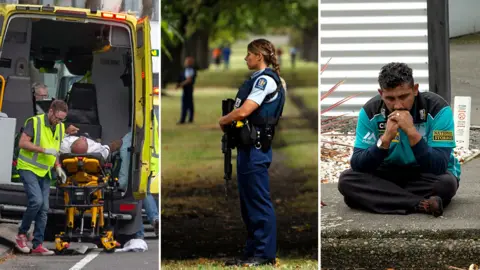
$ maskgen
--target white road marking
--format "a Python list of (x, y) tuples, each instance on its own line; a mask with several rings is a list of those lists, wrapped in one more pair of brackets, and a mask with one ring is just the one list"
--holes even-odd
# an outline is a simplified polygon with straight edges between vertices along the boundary
[(68, 270), (80, 270), (84, 268), (85, 266), (99, 255), (101, 251), (97, 250), (93, 250), (81, 260), (78, 262), (72, 267)]

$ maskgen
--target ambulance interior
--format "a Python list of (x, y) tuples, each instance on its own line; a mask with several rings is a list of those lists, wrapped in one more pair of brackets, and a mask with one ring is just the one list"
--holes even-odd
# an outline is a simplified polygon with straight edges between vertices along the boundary
[[(70, 108), (65, 124), (67, 128), (71, 124), (80, 129), (79, 133), (87, 133), (94, 139), (105, 145), (123, 137), (130, 129), (132, 106), (132, 94), (130, 85), (133, 81), (132, 69), (131, 40), (130, 30), (115, 22), (95, 22), (83, 23), (55, 20), (45, 17), (33, 18), (13, 17), (8, 24), (5, 40), (2, 49), (0, 63), (0, 73), (5, 79), (6, 83), (1, 111), (17, 121), (12, 133), (18, 133), (26, 119), (36, 114), (37, 103), (46, 113), (53, 99), (64, 99)], [(49, 88), (49, 99), (36, 102), (33, 93), (32, 84), (36, 82), (45, 83)], [(83, 76), (91, 72), (91, 77), (88, 83), (78, 82)], [(5, 179), (3, 169), (0, 167), (0, 182)], [(10, 139), (13, 135), (0, 135), (0, 139)], [(7, 167), (11, 170), (11, 164)]]

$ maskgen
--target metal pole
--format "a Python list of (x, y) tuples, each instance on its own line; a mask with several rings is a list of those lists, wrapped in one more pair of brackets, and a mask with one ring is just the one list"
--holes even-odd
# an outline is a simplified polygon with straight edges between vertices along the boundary
[(429, 83), (429, 91), (436, 93), (443, 97), (451, 105), (451, 91), (450, 68), (449, 39), (449, 25), (448, 4), (448, 0), (427, 0), (428, 35)]

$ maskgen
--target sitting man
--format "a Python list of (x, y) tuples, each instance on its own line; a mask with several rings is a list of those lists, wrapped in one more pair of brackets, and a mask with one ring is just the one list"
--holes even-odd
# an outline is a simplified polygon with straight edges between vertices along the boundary
[(380, 86), (379, 95), (368, 101), (359, 112), (354, 150), (350, 163), (351, 169), (344, 171), (340, 176), (338, 188), (348, 206), (354, 208), (385, 214), (398, 214), (421, 213), (432, 214), (436, 217), (441, 216), (444, 208), (448, 205), (458, 189), (460, 178), (460, 166), (452, 151), (456, 146), (454, 135), (454, 122), (451, 107), (441, 96), (431, 92), (419, 92), (412, 75), (412, 69), (403, 63), (390, 63), (381, 68), (378, 80)]

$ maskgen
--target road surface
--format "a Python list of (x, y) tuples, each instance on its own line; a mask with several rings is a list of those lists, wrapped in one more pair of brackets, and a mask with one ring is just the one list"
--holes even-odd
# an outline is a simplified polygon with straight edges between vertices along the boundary
[[(126, 252), (108, 254), (99, 249), (89, 249), (85, 254), (81, 255), (45, 256), (46, 257), (16, 254), (7, 259), (3, 262), (0, 262), (0, 270), (35, 269), (50, 270), (101, 270), (108, 269), (123, 270), (121, 269), (129, 270), (133, 269), (138, 270), (159, 270), (159, 243), (153, 232), (146, 232), (146, 240), (148, 247), (148, 251), (140, 253), (138, 252)], [(54, 242), (46, 242), (45, 247), (50, 248), (54, 247)], [(75, 248), (74, 244), (79, 245), (73, 242), (71, 246)]]

